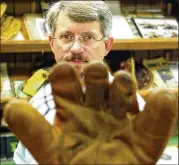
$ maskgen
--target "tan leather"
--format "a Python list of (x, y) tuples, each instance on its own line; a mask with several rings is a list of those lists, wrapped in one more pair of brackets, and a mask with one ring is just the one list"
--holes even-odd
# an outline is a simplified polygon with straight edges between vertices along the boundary
[(52, 89), (56, 105), (57, 113), (54, 125), (50, 125), (33, 107), (26, 102), (18, 100), (13, 100), (6, 105), (4, 109), (4, 117), (10, 128), (29, 150), (40, 164), (155, 164), (162, 153), (166, 145), (171, 134), (172, 128), (177, 116), (176, 98), (172, 93), (166, 90), (156, 90), (151, 93), (143, 112), (138, 111), (136, 99), (136, 85), (130, 74), (124, 71), (117, 72), (114, 76), (115, 78), (111, 85), (108, 81), (108, 70), (106, 66), (100, 63), (93, 63), (88, 65), (84, 70), (84, 78), (86, 86), (86, 93), (82, 92), (80, 81), (74, 68), (70, 64), (62, 63), (58, 63), (52, 70), (50, 74), (49, 80), (52, 84)]

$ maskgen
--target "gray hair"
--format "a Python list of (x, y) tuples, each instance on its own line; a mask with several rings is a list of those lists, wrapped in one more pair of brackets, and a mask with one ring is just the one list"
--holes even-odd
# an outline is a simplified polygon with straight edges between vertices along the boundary
[(101, 25), (101, 30), (104, 36), (104, 37), (108, 37), (111, 35), (112, 27), (112, 14), (109, 8), (105, 2), (101, 1), (60, 1), (50, 5), (46, 13), (46, 21), (51, 34), (55, 34), (54, 33), (56, 29), (56, 25), (57, 21), (60, 11), (62, 11), (66, 12), (68, 17), (72, 20), (76, 22), (82, 22), (99, 21)]

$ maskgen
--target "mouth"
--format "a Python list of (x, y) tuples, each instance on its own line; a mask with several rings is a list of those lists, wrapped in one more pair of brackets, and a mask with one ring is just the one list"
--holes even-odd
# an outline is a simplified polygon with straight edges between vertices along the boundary
[(86, 61), (82, 61), (78, 59), (75, 59), (71, 61), (71, 63), (76, 64), (88, 63)]

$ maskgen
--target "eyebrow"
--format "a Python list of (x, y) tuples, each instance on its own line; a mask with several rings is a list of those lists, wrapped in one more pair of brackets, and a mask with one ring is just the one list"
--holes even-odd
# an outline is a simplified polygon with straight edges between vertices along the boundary
[(92, 36), (96, 35), (97, 35), (97, 34), (91, 31), (87, 31), (89, 32), (85, 32), (80, 35), (94, 35)]
[[(95, 32), (91, 31), (86, 31), (88, 32), (84, 32), (79, 35), (97, 35)], [(60, 35), (67, 34), (73, 34), (73, 35), (75, 34), (69, 31), (64, 31), (60, 33)]]
[(72, 32), (68, 31), (64, 31), (59, 34), (74, 34)]

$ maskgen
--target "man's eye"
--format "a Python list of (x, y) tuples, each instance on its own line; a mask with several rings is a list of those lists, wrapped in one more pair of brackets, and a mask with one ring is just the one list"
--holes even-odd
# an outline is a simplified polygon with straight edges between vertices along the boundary
[(91, 40), (94, 39), (94, 36), (86, 35), (88, 36), (84, 36), (81, 38), (85, 41)]
[(71, 35), (62, 35), (58, 38), (66, 40), (72, 40), (73, 38), (73, 36)]

